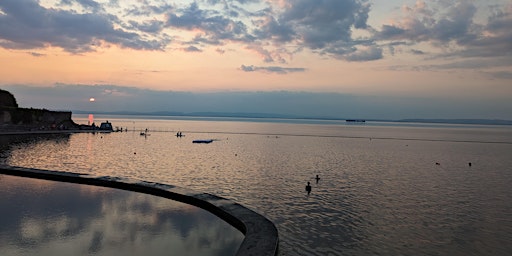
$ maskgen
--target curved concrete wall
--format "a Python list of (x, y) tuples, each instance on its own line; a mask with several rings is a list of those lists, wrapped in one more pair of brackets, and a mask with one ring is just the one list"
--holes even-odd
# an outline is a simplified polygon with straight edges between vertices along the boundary
[(245, 237), (237, 253), (238, 256), (269, 256), (277, 254), (278, 246), (278, 234), (277, 229), (273, 223), (263, 216), (239, 204), (227, 199), (210, 194), (195, 192), (191, 190), (171, 185), (107, 176), (96, 176), (85, 174), (44, 170), (0, 165), (0, 173), (4, 174), (36, 178), (67, 182), (109, 187), (150, 194), (167, 198), (196, 206), (213, 213), (229, 223), (244, 233)]

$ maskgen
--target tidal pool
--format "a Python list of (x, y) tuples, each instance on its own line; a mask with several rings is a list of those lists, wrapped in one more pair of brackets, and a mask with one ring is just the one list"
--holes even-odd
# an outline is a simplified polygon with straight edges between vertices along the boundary
[(242, 233), (218, 217), (203, 209), (165, 198), (124, 190), (88, 185), (77, 184), (5, 175), (0, 175), (0, 249), (0, 255), (170, 255), (235, 255), (244, 238)]

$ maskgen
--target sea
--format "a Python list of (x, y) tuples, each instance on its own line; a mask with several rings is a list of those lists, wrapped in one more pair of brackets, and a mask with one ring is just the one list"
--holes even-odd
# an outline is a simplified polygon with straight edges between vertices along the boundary
[[(213, 194), (233, 200), (265, 216), (277, 226), (280, 241), (278, 255), (509, 255), (512, 250), (512, 126), (377, 122), (351, 123), (333, 120), (294, 119), (224, 118), (124, 116), (94, 115), (96, 124), (107, 121), (124, 132), (100, 133), (77, 133), (69, 135), (39, 135), (3, 143), (0, 161), (9, 165), (138, 179), (174, 185)], [(88, 124), (88, 115), (72, 115), (76, 123)], [(309, 195), (304, 188), (308, 181), (313, 188)], [(211, 143), (193, 143), (193, 140), (211, 140)], [(181, 132), (184, 136), (176, 137), (177, 132)]]

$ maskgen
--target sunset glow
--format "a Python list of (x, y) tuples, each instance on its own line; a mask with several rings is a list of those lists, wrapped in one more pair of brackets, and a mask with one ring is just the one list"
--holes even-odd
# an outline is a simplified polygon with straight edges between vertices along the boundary
[[(180, 92), (203, 93), (236, 92), (303, 92), (375, 97), (402, 97), (411, 104), (417, 99), (443, 100), (465, 104), (483, 100), (489, 103), (474, 108), (496, 104), (505, 104), (492, 109), (512, 110), (512, 80), (512, 46), (510, 39), (512, 32), (507, 24), (512, 24), (512, 5), (506, 0), (485, 1), (481, 0), (403, 1), (336, 0), (322, 1), (205, 1), (113, 1), (1, 0), (0, 5), (0, 24), (11, 24), (0, 28), (0, 58), (5, 65), (0, 70), (0, 86), (14, 92), (22, 102), (41, 102), (46, 107), (83, 108), (77, 105), (56, 106), (44, 102), (52, 101), (30, 94), (30, 88), (67, 88), (74, 91), (78, 87), (92, 93), (119, 97), (108, 101), (122, 109), (129, 103), (119, 103), (124, 99), (137, 100), (136, 95), (130, 95), (129, 88), (136, 88), (146, 92)], [(498, 115), (487, 108), (480, 117), (512, 118), (512, 114)], [(175, 108), (177, 106), (163, 105), (159, 108)], [(40, 20), (36, 26), (30, 19)], [(389, 104), (396, 100), (388, 99)]]

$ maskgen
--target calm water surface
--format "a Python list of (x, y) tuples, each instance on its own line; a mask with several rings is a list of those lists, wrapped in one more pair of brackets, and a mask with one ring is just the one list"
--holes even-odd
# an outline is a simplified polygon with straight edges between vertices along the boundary
[(243, 239), (243, 234), (211, 213), (196, 207), (160, 197), (116, 189), (43, 180), (4, 175), (0, 175), (0, 255), (49, 255), (106, 255), (110, 256), (123, 255), (215, 255), (222, 256), (235, 254)]
[[(277, 123), (228, 120), (160, 120), (122, 119), (109, 117), (113, 124), (133, 131), (107, 134), (78, 134), (48, 137), (10, 144), (1, 157), (10, 165), (134, 178), (182, 186), (232, 199), (266, 216), (277, 225), (280, 237), (280, 255), (506, 255), (512, 250), (512, 180), (512, 129), (508, 127), (449, 125), (394, 125), (373, 123), (350, 125), (340, 122)], [(192, 144), (194, 139), (216, 139), (210, 144)], [(314, 186), (309, 197), (303, 189), (308, 181)], [(138, 130), (150, 129), (149, 136), (140, 136)], [(173, 136), (179, 130), (187, 136), (180, 138)], [(315, 175), (321, 178), (316, 184)]]

